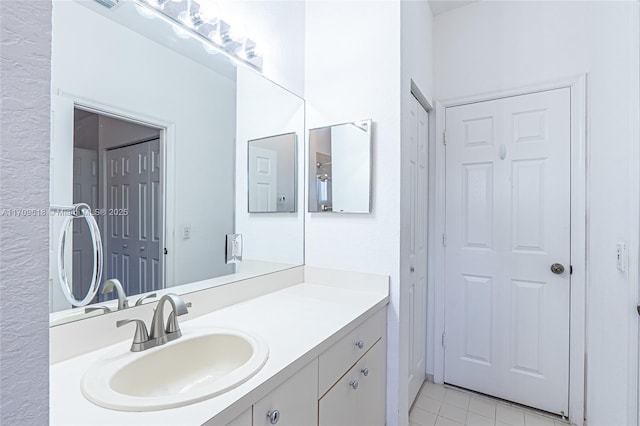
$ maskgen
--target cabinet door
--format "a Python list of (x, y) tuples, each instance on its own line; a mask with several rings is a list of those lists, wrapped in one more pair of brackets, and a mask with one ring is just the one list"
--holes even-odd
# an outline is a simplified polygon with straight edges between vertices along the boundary
[(385, 417), (386, 359), (384, 339), (380, 339), (355, 365), (319, 400), (319, 426), (372, 426), (385, 424)]
[[(303, 368), (268, 395), (253, 405), (253, 426), (268, 426), (274, 424), (281, 426), (315, 426), (317, 422), (317, 400), (318, 362), (315, 360)], [(276, 410), (278, 415), (268, 416)]]
[(252, 409), (251, 407), (248, 409), (229, 423), (228, 422), (227, 426), (252, 426)]

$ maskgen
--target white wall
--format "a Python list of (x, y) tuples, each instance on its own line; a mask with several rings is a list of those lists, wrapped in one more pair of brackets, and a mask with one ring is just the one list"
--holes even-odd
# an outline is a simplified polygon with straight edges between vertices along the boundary
[[(400, 275), (402, 288), (400, 302), (400, 347), (401, 359), (400, 416), (400, 424), (408, 424), (407, 415), (410, 403), (408, 392), (409, 351), (410, 311), (408, 292), (405, 288), (410, 279), (410, 272), (408, 263), (411, 234), (411, 203), (410, 199), (411, 179), (409, 164), (410, 157), (415, 157), (416, 152), (408, 149), (412, 131), (410, 110), (412, 105), (411, 84), (412, 79), (431, 106), (433, 103), (433, 14), (427, 1), (402, 1), (401, 9), (401, 79), (402, 161), (401, 208), (400, 206), (401, 222)], [(433, 316), (433, 297), (428, 296), (427, 316)], [(416, 264), (427, 263), (427, 259), (415, 259)], [(434, 167), (430, 163), (428, 172), (433, 173)], [(433, 269), (425, 265), (429, 274)], [(432, 332), (426, 338), (433, 340)], [(418, 196), (427, 197), (432, 194), (422, 194)]]
[(369, 118), (373, 120), (372, 199), (372, 214), (306, 213), (305, 260), (306, 265), (386, 274), (391, 276), (391, 302), (388, 309), (388, 326), (387, 425), (398, 425), (399, 355), (398, 351), (399, 321), (399, 304), (400, 181), (400, 3), (396, 1), (375, 2), (327, 2), (313, 1), (306, 4), (305, 77), (305, 96), (307, 103), (306, 129)]
[(631, 181), (630, 163), (637, 167), (638, 159), (634, 157), (637, 132), (638, 44), (638, 2), (497, 2), (482, 1), (435, 17), (435, 99), (454, 98), (551, 81), (588, 72), (588, 166), (587, 343), (587, 419), (590, 425), (635, 424), (637, 364), (633, 339), (637, 339), (637, 282), (616, 269), (615, 250), (617, 240), (631, 243), (630, 272), (637, 275), (637, 237), (637, 218), (633, 214), (634, 201), (629, 194), (637, 198), (637, 182)]
[[(240, 67), (237, 71), (237, 104), (236, 187), (235, 209), (236, 215), (236, 233), (243, 233), (243, 259), (262, 260), (292, 264), (300, 264), (304, 262), (303, 254), (304, 228), (304, 185), (300, 184), (304, 181), (304, 101), (254, 72)], [(297, 151), (296, 155), (298, 167), (295, 178), (297, 182), (296, 195), (296, 212), (278, 213), (248, 213), (248, 179), (247, 172), (248, 144), (250, 140), (292, 132), (297, 134)]]
[[(167, 260), (171, 268), (167, 275), (167, 285), (179, 285), (233, 272), (232, 268), (224, 263), (224, 234), (233, 232), (234, 188), (228, 177), (234, 174), (235, 104), (235, 82), (220, 75), (189, 59), (145, 38), (74, 2), (57, 0), (54, 5), (52, 88), (63, 92), (62, 98), (73, 96), (128, 113), (161, 120), (171, 124), (175, 132), (168, 155), (169, 162), (167, 184), (170, 192), (166, 218), (173, 221), (175, 228), (167, 230), (170, 251)], [(70, 203), (70, 191), (60, 187), (70, 180), (71, 172), (62, 164), (58, 154), (67, 155), (56, 148), (53, 153), (53, 178), (56, 183), (51, 199), (58, 204)], [(192, 228), (191, 239), (182, 239), (182, 226), (189, 224)], [(56, 107), (53, 111), (57, 118), (63, 111)], [(56, 139), (55, 144), (65, 143)]]
[[(49, 116), (50, 112), (49, 93), (50, 69), (51, 5), (49, 1), (24, 0), (20, 1), (0, 2), (0, 97), (2, 101), (0, 108), (0, 208), (30, 208), (47, 209), (49, 204)], [(0, 222), (0, 425), (42, 425), (48, 423), (48, 366), (49, 362), (48, 329), (48, 217), (44, 215), (35, 217), (2, 215)]]

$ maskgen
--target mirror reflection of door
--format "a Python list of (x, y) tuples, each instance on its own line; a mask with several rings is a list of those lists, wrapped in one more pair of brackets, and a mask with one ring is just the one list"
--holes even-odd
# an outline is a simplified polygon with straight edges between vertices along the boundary
[[(127, 296), (164, 288), (162, 255), (161, 254), (164, 228), (163, 207), (163, 172), (160, 144), (160, 130), (135, 123), (86, 111), (76, 108), (74, 116), (74, 203), (85, 202), (96, 212), (105, 250), (103, 280), (115, 278), (121, 282)], [(93, 265), (93, 255), (87, 228), (82, 221), (74, 221), (73, 268), (74, 295), (86, 293)], [(97, 294), (98, 302), (115, 298), (116, 294)]]
[[(98, 158), (97, 115), (82, 110), (76, 109), (74, 114), (73, 182), (73, 203), (85, 203), (94, 208), (98, 206)], [(93, 248), (88, 226), (84, 220), (75, 220), (73, 224), (72, 251), (72, 274), (71, 279), (74, 295), (83, 295), (87, 293), (92, 278), (93, 256)]]
[(277, 211), (277, 170), (278, 154), (276, 150), (258, 147), (252, 147), (249, 151), (249, 163), (253, 170), (249, 174), (250, 180), (249, 184), (251, 188), (249, 192), (252, 196), (249, 201), (250, 205), (250, 211), (269, 212), (273, 212)]

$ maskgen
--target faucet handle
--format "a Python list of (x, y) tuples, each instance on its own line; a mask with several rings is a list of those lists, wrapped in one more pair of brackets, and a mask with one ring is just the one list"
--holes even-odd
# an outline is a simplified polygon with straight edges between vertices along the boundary
[[(176, 314), (175, 312), (171, 312), (168, 318), (165, 330), (166, 333), (173, 333), (180, 330), (177, 318), (177, 316), (183, 315), (184, 314), (189, 312), (185, 308), (185, 311), (181, 313)], [(187, 308), (193, 307), (191, 302), (188, 302), (183, 305)]]
[(151, 293), (140, 298), (135, 302), (135, 306), (139, 306), (142, 305), (144, 300), (158, 296), (157, 295), (157, 293)]
[(84, 311), (84, 313), (88, 313), (101, 310), (104, 312), (102, 313), (109, 313), (113, 311), (108, 307), (106, 306), (93, 306), (91, 307), (86, 307)]
[(136, 323), (136, 329), (134, 335), (133, 341), (133, 345), (146, 342), (149, 338), (149, 336), (146, 325), (143, 320), (135, 319), (126, 319), (122, 320), (119, 320), (115, 323), (118, 328), (126, 324), (134, 322)]

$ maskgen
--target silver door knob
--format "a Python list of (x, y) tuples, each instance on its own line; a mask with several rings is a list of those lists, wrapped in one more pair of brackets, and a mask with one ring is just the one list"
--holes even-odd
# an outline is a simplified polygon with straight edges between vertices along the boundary
[(128, 248), (128, 244), (123, 244), (123, 248)]
[(355, 342), (355, 347), (356, 345), (359, 349), (363, 349), (364, 347), (364, 342), (363, 340), (359, 340)]
[(279, 410), (272, 410), (267, 413), (267, 417), (269, 420), (270, 424), (277, 424), (280, 418), (280, 415)]
[(414, 266), (410, 266), (410, 271), (411, 273), (415, 272), (415, 268)]
[(359, 386), (359, 384), (357, 380), (353, 380), (348, 384), (355, 390), (357, 390)]
[(550, 268), (551, 272), (558, 275), (564, 273), (565, 269), (563, 265), (558, 263), (553, 263)]
[(146, 248), (143, 246), (141, 246), (140, 249), (142, 251)]

